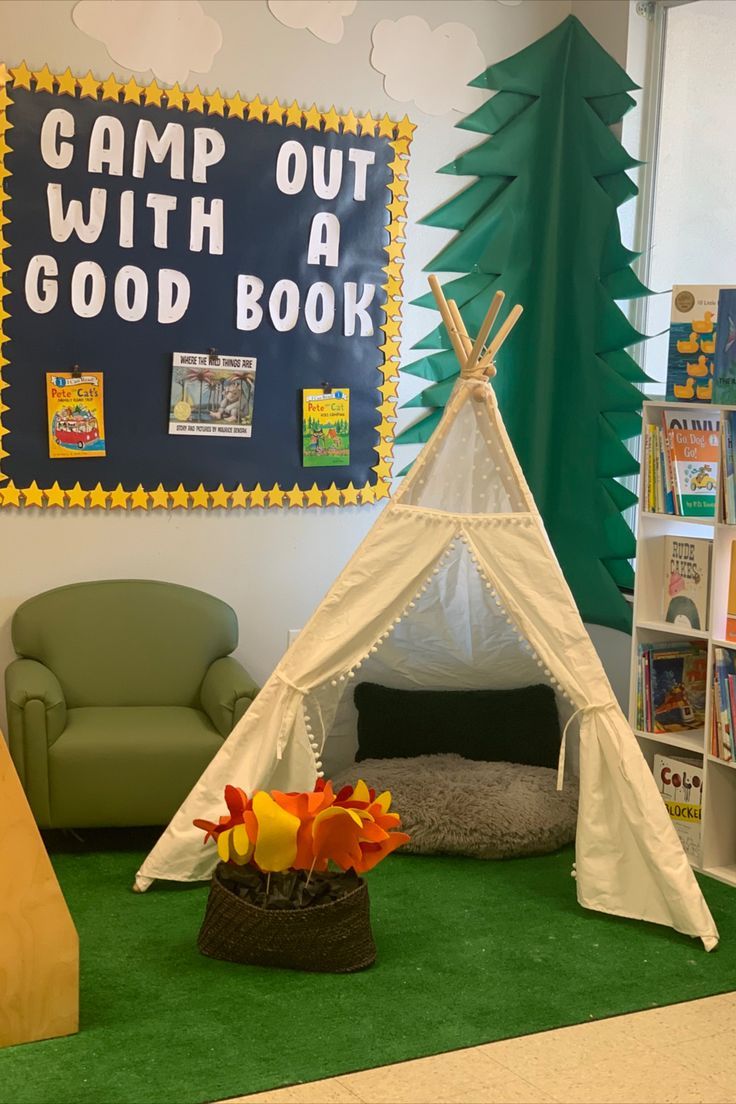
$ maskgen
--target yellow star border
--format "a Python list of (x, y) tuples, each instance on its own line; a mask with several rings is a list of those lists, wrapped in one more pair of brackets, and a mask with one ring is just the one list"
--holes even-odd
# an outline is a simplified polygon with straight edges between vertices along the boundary
[[(341, 112), (332, 104), (326, 111), (296, 103), (265, 102), (258, 96), (244, 99), (238, 92), (227, 98), (217, 88), (212, 92), (161, 86), (154, 80), (147, 85), (138, 84), (132, 76), (127, 82), (116, 81), (114, 73), (100, 81), (91, 72), (79, 77), (68, 68), (61, 74), (52, 73), (47, 65), (34, 72), (23, 62), (10, 70), (0, 63), (0, 506), (29, 506), (67, 508), (141, 510), (264, 507), (282, 508), (354, 505), (390, 497), (399, 365), (409, 149), (416, 127), (407, 116), (400, 120), (355, 114), (352, 108)], [(8, 409), (2, 370), (9, 362), (2, 352), (9, 338), (3, 326), (10, 314), (1, 307), (8, 290), (3, 277), (9, 269), (4, 252), (9, 247), (3, 231), (8, 221), (2, 206), (9, 197), (3, 183), (9, 174), (4, 157), (13, 150), (8, 143), (10, 90), (16, 88), (56, 96), (159, 107), (285, 127), (348, 135), (387, 138), (393, 154), (386, 194), (386, 251), (384, 321), (380, 327), (384, 340), (378, 349), (383, 359), (378, 369), (376, 412), (380, 420), (376, 427), (376, 482), (337, 488), (334, 482), (328, 489), (294, 487), (289, 491), (279, 487), (244, 489), (240, 484), (230, 490), (220, 484), (216, 490), (178, 487), (126, 490), (120, 484), (107, 490), (98, 483), (92, 491), (84, 491), (77, 481), (73, 488), (60, 488), (57, 481), (51, 488), (38, 488), (34, 480), (28, 488), (16, 488), (3, 469), (7, 431), (1, 417)]]

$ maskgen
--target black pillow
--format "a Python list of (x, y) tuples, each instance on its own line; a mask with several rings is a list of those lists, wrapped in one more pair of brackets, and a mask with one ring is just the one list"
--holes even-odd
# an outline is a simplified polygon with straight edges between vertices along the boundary
[(365, 681), (355, 687), (354, 699), (358, 712), (358, 751), (356, 759), (410, 757), (454, 752), (470, 760), (514, 762), (532, 766), (557, 767), (561, 738), (555, 695), (551, 687), (541, 684), (515, 689), (447, 691), (393, 689)]

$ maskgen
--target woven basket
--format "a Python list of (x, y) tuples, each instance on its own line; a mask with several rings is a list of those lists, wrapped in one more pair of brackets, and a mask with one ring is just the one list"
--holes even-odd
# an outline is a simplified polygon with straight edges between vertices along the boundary
[(219, 865), (213, 876), (204, 918), (198, 937), (198, 949), (207, 956), (245, 964), (296, 969), (315, 972), (352, 972), (369, 966), (375, 961), (376, 951), (370, 924), (370, 906), (367, 886), (362, 881), (359, 887), (337, 901), (298, 909), (263, 909), (244, 900), (223, 885)]

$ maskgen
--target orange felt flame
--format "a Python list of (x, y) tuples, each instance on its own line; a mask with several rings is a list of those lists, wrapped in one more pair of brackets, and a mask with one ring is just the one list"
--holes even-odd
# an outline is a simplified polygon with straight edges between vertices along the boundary
[(318, 781), (312, 792), (259, 791), (250, 798), (240, 787), (228, 786), (224, 792), (229, 815), (220, 817), (217, 824), (207, 820), (195, 820), (194, 824), (205, 832), (205, 843), (214, 838), (222, 861), (242, 865), (250, 863), (265, 871), (327, 869), (330, 863), (344, 870), (353, 869), (359, 874), (369, 870), (411, 837), (400, 831), (401, 821), (398, 813), (390, 812), (391, 795), (387, 790), (379, 795), (361, 779), (353, 786), (344, 786), (336, 796), (331, 782)]

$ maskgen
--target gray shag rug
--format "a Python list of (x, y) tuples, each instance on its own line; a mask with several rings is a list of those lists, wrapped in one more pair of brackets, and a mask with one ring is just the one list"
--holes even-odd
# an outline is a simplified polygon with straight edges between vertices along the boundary
[(542, 854), (554, 851), (574, 840), (577, 814), (577, 783), (569, 780), (562, 792), (556, 792), (556, 770), (505, 762), (472, 761), (453, 754), (408, 758), (366, 759), (339, 773), (332, 781), (336, 790), (361, 778), (378, 792), (389, 790), (393, 796), (391, 810), (401, 814), (402, 828), (413, 837), (401, 850), (419, 854), (442, 854), (463, 855), (483, 859), (499, 859)]

